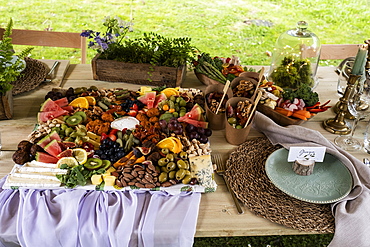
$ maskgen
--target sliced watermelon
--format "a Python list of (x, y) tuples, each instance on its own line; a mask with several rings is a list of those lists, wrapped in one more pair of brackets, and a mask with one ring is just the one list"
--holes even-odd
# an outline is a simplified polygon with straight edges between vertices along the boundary
[(61, 141), (61, 139), (59, 135), (56, 131), (53, 131), (51, 132), (46, 136), (40, 140), (37, 144), (38, 145), (43, 148), (53, 140)]
[(157, 108), (159, 103), (162, 101), (167, 99), (167, 96), (163, 93), (161, 93), (156, 96), (153, 108)]
[(63, 108), (64, 107), (69, 105), (69, 103), (67, 97), (62, 97), (64, 98), (61, 98), (57, 100), (54, 101), (54, 103), (55, 103), (59, 106)]
[(39, 112), (37, 118), (39, 123), (40, 122), (46, 122), (53, 119), (64, 115), (68, 115), (69, 113), (69, 112), (60, 108), (60, 110), (55, 111), (51, 111)]
[(190, 124), (191, 124), (197, 127), (201, 127), (205, 129), (208, 128), (208, 122), (195, 120), (193, 119), (191, 119), (185, 116), (181, 117), (177, 119), (179, 122), (184, 122)]
[(204, 121), (204, 115), (203, 117), (204, 110), (199, 104), (195, 104), (191, 110), (185, 114), (185, 117), (196, 120), (200, 121)]
[(156, 98), (156, 91), (150, 91), (152, 92), (148, 92), (144, 94), (145, 95), (139, 97), (138, 100), (142, 102), (144, 104), (146, 104), (148, 109), (150, 109), (154, 107), (154, 105)]
[(74, 111), (74, 110), (73, 106), (65, 106), (61, 107), (62, 109), (68, 111), (70, 113)]
[(62, 109), (59, 105), (52, 100), (53, 99), (48, 98), (41, 106), (40, 111), (43, 112), (57, 111), (61, 111)]
[(58, 157), (56, 156), (62, 152), (62, 151), (61, 147), (59, 145), (57, 140), (52, 140), (51, 142), (44, 147), (44, 150), (49, 154), (55, 157)]
[(58, 157), (59, 159), (63, 157), (73, 157), (73, 150), (71, 149), (67, 149), (63, 151), (57, 155), (57, 159)]
[(58, 161), (58, 159), (57, 158), (50, 155), (44, 152), (37, 152), (35, 156), (35, 160), (40, 162), (47, 163), (52, 163), (56, 164)]

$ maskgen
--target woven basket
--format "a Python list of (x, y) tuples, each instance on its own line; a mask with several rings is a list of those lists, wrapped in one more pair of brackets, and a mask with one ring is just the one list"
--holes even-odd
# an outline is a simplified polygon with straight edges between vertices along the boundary
[(12, 82), (13, 88), (12, 92), (14, 96), (15, 95), (16, 95), (33, 90), (34, 89), (40, 85), (44, 80), (49, 70), (48, 66), (45, 64), (37, 60), (27, 57), (25, 59), (26, 64), (26, 68), (21, 72), (21, 74), (16, 81)]

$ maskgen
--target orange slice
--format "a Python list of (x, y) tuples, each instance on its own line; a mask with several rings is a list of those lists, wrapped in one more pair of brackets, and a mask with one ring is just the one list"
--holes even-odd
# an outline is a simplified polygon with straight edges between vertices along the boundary
[(87, 100), (89, 104), (89, 105), (94, 106), (96, 105), (96, 101), (95, 97), (91, 96), (85, 96), (85, 97)]
[(167, 98), (171, 97), (173, 95), (179, 95), (179, 91), (177, 89), (173, 88), (166, 88), (160, 92), (165, 94)]
[(78, 107), (87, 109), (89, 108), (89, 104), (88, 100), (84, 97), (79, 97), (75, 99), (68, 105), (75, 107)]
[(182, 146), (181, 141), (177, 138), (173, 137), (170, 137), (166, 138), (157, 143), (157, 146), (160, 148), (167, 148), (174, 153), (178, 153), (181, 152), (182, 148)]

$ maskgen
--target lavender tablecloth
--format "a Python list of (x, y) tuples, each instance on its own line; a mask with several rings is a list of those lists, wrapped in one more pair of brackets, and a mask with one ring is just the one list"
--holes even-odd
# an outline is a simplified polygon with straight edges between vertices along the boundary
[[(51, 246), (55, 247), (60, 246), (70, 247), (75, 246), (105, 246), (133, 246), (158, 247), (177, 246), (181, 247), (192, 246), (195, 232), (201, 194), (197, 193), (183, 192), (176, 195), (170, 195), (165, 192), (157, 191), (152, 192), (132, 191), (104, 191), (70, 190), (37, 190), (33, 189), (5, 190), (0, 189), (0, 246), (10, 247), (14, 246), (33, 247)], [(5, 177), (0, 182), (0, 188), (5, 183)]]
[(347, 197), (337, 202), (332, 204), (332, 210), (335, 217), (335, 232), (334, 237), (329, 246), (332, 247), (361, 247), (370, 246), (370, 169), (359, 160), (347, 152), (337, 147), (318, 132), (298, 125), (293, 125), (286, 127), (279, 126), (270, 119), (257, 111), (253, 121), (253, 127), (265, 134), (273, 145), (279, 144), (288, 149), (293, 146), (326, 146), (326, 152), (331, 154), (341, 160), (351, 173), (353, 181), (353, 188)]

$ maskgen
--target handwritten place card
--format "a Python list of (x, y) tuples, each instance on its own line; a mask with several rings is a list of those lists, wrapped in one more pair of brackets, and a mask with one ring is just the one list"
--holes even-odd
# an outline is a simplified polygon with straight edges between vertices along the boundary
[(288, 157), (288, 162), (293, 162), (296, 160), (314, 160), (317, 162), (323, 162), (326, 150), (326, 147), (290, 147)]

